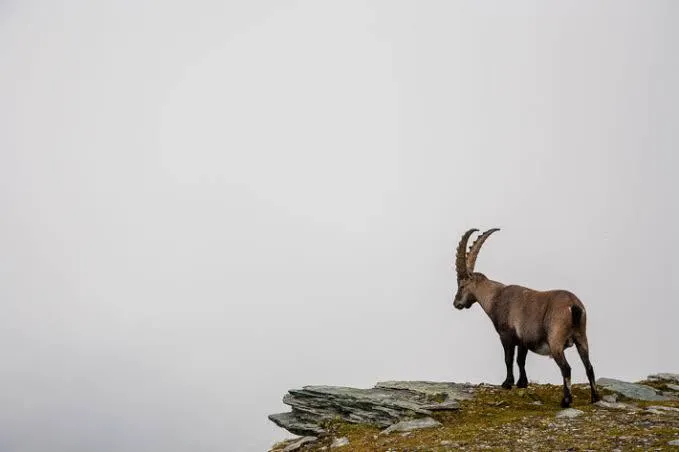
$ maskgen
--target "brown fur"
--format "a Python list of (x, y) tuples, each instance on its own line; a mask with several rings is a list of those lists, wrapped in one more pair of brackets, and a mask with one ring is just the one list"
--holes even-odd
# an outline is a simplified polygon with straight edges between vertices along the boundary
[[(561, 406), (570, 406), (572, 399), (570, 384), (571, 369), (565, 358), (564, 349), (575, 344), (586, 370), (591, 389), (592, 403), (599, 399), (594, 380), (594, 371), (590, 362), (586, 332), (586, 312), (583, 304), (576, 295), (566, 290), (539, 291), (516, 285), (507, 285), (488, 279), (483, 273), (473, 272), (473, 268), (457, 266), (458, 290), (455, 296), (454, 305), (457, 309), (470, 308), (476, 301), (480, 304), (495, 326), (505, 351), (505, 362), (507, 369), (507, 376), (502, 386), (508, 389), (514, 384), (513, 367), (514, 349), (518, 347), (517, 362), (519, 366), (520, 374), (517, 387), (526, 387), (525, 358), (528, 350), (541, 354), (547, 354), (553, 358), (561, 370), (564, 381), (564, 395)], [(462, 261), (460, 254), (465, 248), (470, 234), (466, 233), (458, 247), (458, 261)], [(486, 231), (481, 245), (490, 234), (498, 229)], [(474, 250), (473, 265), (480, 246)]]

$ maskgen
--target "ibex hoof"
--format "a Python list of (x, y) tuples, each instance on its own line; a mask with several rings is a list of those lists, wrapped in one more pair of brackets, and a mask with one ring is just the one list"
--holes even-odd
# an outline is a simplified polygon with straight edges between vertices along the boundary
[(527, 388), (528, 384), (528, 383), (527, 379), (519, 379), (516, 386), (518, 387), (516, 388)]
[(504, 381), (501, 386), (502, 388), (507, 389), (511, 389), (513, 384), (511, 381)]
[(570, 407), (571, 403), (571, 400), (566, 398), (563, 398), (561, 402), (561, 406), (562, 408), (566, 408)]

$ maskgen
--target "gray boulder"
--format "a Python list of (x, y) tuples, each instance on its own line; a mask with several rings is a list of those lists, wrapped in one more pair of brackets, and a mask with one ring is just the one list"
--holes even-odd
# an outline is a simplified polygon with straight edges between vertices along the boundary
[(654, 374), (647, 376), (648, 380), (655, 381), (662, 381), (674, 383), (679, 384), (679, 374), (675, 373), (656, 373), (658, 374)]
[(636, 383), (632, 383), (610, 378), (598, 378), (597, 384), (609, 390), (617, 393), (634, 400), (653, 401), (659, 401), (670, 400), (670, 398), (661, 394), (655, 389), (646, 385)]

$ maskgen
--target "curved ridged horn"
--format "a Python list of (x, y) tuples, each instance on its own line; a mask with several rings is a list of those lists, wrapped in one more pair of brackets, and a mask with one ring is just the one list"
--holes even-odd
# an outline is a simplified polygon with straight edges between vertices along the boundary
[(486, 231), (477, 238), (473, 243), (470, 248), (466, 258), (466, 264), (468, 272), (471, 273), (474, 271), (475, 264), (480, 250), (483, 244), (491, 234), (495, 232), (501, 230), (498, 228), (493, 228)]
[(467, 276), (468, 272), (466, 249), (468, 240), (473, 233), (479, 230), (474, 228), (470, 229), (464, 233), (458, 245), (456, 255), (456, 270), (458, 282), (462, 279)]

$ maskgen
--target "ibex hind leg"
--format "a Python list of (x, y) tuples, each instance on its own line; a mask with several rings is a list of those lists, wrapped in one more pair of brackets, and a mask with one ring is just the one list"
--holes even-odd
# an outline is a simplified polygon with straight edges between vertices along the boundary
[(553, 358), (559, 367), (561, 371), (563, 379), (563, 387), (564, 393), (563, 398), (561, 402), (561, 407), (566, 408), (570, 406), (572, 402), (571, 381), (571, 368), (566, 359), (563, 350), (560, 351), (552, 354)]
[(597, 390), (595, 381), (595, 377), (593, 367), (590, 361), (589, 356), (588, 345), (586, 337), (581, 337), (575, 336), (575, 344), (579, 355), (583, 363), (590, 386), (591, 392), (591, 402), (594, 403), (600, 400), (600, 397)]

